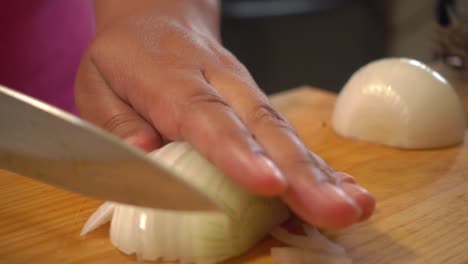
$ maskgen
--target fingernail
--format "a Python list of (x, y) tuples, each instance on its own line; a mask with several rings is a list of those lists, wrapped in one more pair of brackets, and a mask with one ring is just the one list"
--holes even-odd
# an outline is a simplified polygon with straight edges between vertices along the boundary
[(286, 186), (287, 184), (286, 178), (284, 176), (278, 167), (277, 167), (272, 160), (262, 154), (258, 155), (259, 164), (259, 168), (264, 174), (273, 176), (281, 185)]
[(352, 198), (362, 211), (362, 214), (360, 218), (360, 221), (362, 221), (368, 218), (369, 218), (373, 211), (375, 206), (375, 201), (372, 195), (365, 189), (360, 186), (350, 183), (344, 182), (340, 184), (340, 188), (348, 195)]
[(336, 200), (337, 199), (345, 200), (348, 203), (356, 207), (357, 208), (359, 208), (354, 199), (342, 189), (330, 183), (323, 183), (322, 187), (328, 194), (331, 198)]
[(133, 135), (128, 136), (124, 138), (123, 137), (124, 141), (133, 146), (138, 146), (139, 140), (140, 142), (140, 137), (136, 135), (135, 135), (131, 134)]
[(145, 152), (149, 152), (160, 146), (160, 142), (159, 139), (151, 138), (143, 134), (133, 134), (124, 138), (124, 141), (133, 146)]
[(334, 176), (341, 182), (345, 182), (349, 183), (356, 184), (356, 182), (355, 178), (348, 174), (343, 172), (334, 172)]
[(124, 138), (124, 141), (133, 146), (134, 147), (135, 147), (146, 152), (148, 151), (147, 147), (145, 145), (140, 136), (136, 135), (131, 135), (131, 136)]

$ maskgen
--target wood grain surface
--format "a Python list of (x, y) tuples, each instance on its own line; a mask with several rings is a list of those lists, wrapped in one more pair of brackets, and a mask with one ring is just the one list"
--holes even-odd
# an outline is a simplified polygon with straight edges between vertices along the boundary
[[(273, 96), (272, 100), (276, 106), (295, 126), (304, 142), (332, 166), (355, 176), (360, 184), (369, 189), (378, 199), (377, 210), (370, 220), (347, 229), (325, 233), (330, 237), (344, 246), (353, 258), (353, 263), (376, 264), (431, 263), (468, 264), (468, 133), (464, 145), (443, 149), (420, 151), (401, 150), (345, 139), (336, 135), (331, 127), (330, 120), (335, 98), (333, 94), (314, 89), (303, 87)], [(0, 263), (138, 263), (134, 257), (122, 254), (112, 246), (108, 238), (108, 224), (84, 237), (79, 237), (79, 231), (86, 220), (101, 202), (97, 200), (51, 187), (11, 173), (0, 170)], [(280, 243), (268, 238), (245, 255), (228, 261), (233, 264), (249, 263), (254, 264), (266, 264), (273, 263), (269, 255), (269, 248)]]

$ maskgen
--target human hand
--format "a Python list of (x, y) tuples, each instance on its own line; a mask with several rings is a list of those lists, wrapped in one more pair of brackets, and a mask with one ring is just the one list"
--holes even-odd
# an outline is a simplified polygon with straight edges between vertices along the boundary
[(335, 172), (319, 158), (306, 148), (286, 119), (274, 109), (266, 96), (261, 91), (244, 66), (219, 43), (216, 19), (207, 19), (180, 15), (190, 3), (174, 9), (163, 9), (164, 14), (143, 8), (131, 16), (120, 17), (98, 29), (95, 39), (83, 59), (76, 81), (76, 101), (82, 117), (121, 137), (141, 149), (149, 151), (159, 147), (168, 141), (188, 141), (235, 182), (255, 193), (268, 196), (279, 195), (296, 214), (312, 225), (323, 228), (335, 228), (344, 227), (368, 218), (374, 209), (374, 200), (369, 193), (355, 184), (352, 177), (343, 173)]

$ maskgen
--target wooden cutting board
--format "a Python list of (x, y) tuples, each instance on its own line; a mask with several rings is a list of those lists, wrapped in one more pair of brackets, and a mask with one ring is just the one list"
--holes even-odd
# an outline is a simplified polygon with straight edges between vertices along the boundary
[[(467, 264), (468, 260), (468, 133), (464, 145), (445, 149), (422, 151), (405, 151), (341, 138), (333, 132), (330, 122), (335, 96), (319, 90), (303, 87), (273, 96), (272, 100), (278, 109), (288, 117), (306, 144), (337, 169), (353, 174), (359, 183), (370, 190), (378, 200), (376, 212), (370, 220), (347, 229), (326, 233), (347, 248), (355, 263), (374, 264), (427, 263)], [(83, 238), (79, 236), (80, 229), (92, 212), (100, 205), (100, 201), (58, 189), (0, 170), (0, 263), (137, 263), (134, 257), (122, 254), (112, 246), (108, 238), (108, 224)], [(273, 262), (269, 256), (269, 248), (280, 243), (268, 238), (245, 255), (227, 262), (232, 263), (268, 264)]]

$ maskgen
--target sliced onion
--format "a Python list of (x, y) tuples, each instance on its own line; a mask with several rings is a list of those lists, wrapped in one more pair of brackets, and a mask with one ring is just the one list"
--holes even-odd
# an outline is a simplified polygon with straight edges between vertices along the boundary
[(315, 228), (304, 224), (303, 228), (306, 235), (293, 234), (284, 228), (280, 227), (273, 229), (270, 233), (271, 235), (280, 241), (288, 245), (288, 247), (275, 247), (271, 249), (271, 256), (274, 261), (281, 264), (310, 264), (314, 263), (327, 264), (345, 264), (352, 263), (351, 259), (347, 254), (343, 247), (333, 242), (323, 235)]
[(352, 260), (348, 257), (338, 254), (331, 254), (324, 252), (301, 248), (287, 247), (275, 247), (271, 249), (271, 254), (272, 258), (276, 263), (287, 264), (351, 264)]
[(138, 260), (148, 260), (179, 261), (186, 263), (206, 264), (217, 263), (241, 254), (248, 250), (269, 233), (270, 230), (289, 218), (289, 209), (278, 199), (274, 198), (260, 197), (246, 191), (235, 184), (187, 143), (181, 142), (172, 142), (161, 149), (149, 154), (151, 158), (157, 159), (178, 172), (180, 176), (189, 181), (198, 189), (220, 204), (222, 211), (212, 212), (185, 212), (145, 208), (116, 203), (105, 203), (93, 214), (83, 228), (82, 235), (86, 234), (106, 222), (110, 220), (110, 236), (112, 244), (121, 251), (129, 255), (135, 254)]
[(288, 264), (329, 263), (351, 263), (344, 248), (330, 241), (315, 228), (303, 224), (305, 235), (296, 235), (278, 226), (290, 217), (287, 207), (277, 199), (256, 196), (238, 187), (199, 154), (187, 143), (175, 142), (149, 155), (166, 163), (206, 194), (217, 201), (222, 206), (223, 212), (181, 212), (144, 208), (111, 202), (104, 203), (89, 219), (83, 227), (82, 236), (111, 220), (110, 235), (112, 244), (122, 252), (129, 255), (135, 254), (138, 260), (179, 261), (183, 263), (214, 264), (241, 254), (253, 247), (259, 240), (270, 232), (273, 236), (291, 247), (273, 248), (271, 252), (273, 259), (278, 262)]
[(314, 250), (321, 252), (327, 252), (332, 254), (341, 255), (346, 255), (345, 249), (339, 245), (331, 241), (316, 230), (312, 228), (307, 229), (308, 234), (304, 236), (302, 235), (297, 235), (289, 232), (285, 229), (281, 227), (277, 227), (270, 232), (271, 235), (278, 240), (288, 245), (303, 249)]
[(110, 221), (112, 218), (113, 213), (116, 206), (113, 202), (106, 202), (100, 206), (87, 221), (83, 227), (81, 231), (80, 236), (83, 236), (88, 233), (96, 229), (102, 225)]

